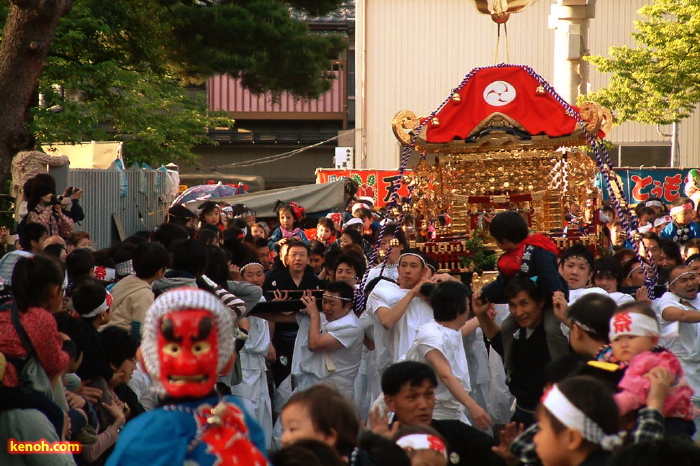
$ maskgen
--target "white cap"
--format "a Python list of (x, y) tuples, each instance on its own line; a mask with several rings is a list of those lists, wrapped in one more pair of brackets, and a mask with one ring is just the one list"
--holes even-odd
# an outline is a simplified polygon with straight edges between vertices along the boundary
[(671, 217), (671, 216), (668, 215), (657, 218), (654, 222), (654, 227), (657, 227), (664, 224), (669, 223), (673, 221)]
[(363, 223), (363, 221), (361, 219), (357, 218), (352, 218), (346, 223), (345, 223), (343, 227), (344, 229), (349, 227), (353, 225), (358, 225), (358, 224), (362, 225)]
[(364, 203), (359, 202), (354, 204), (353, 205), (351, 210), (353, 214), (356, 210), (357, 210), (362, 208), (372, 210), (370, 206), (369, 205)]

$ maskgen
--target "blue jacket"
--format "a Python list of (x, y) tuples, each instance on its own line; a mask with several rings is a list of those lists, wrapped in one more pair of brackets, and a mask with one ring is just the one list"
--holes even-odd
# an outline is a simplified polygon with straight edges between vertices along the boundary
[[(107, 466), (126, 465), (181, 465), (188, 461), (192, 464), (207, 465), (219, 464), (217, 457), (208, 451), (208, 444), (201, 442), (188, 452), (188, 445), (197, 434), (197, 424), (193, 415), (187, 412), (166, 410), (162, 407), (140, 415), (128, 423), (120, 434), (114, 449), (107, 462)], [(264, 436), (263, 432), (256, 422), (245, 410), (242, 403), (235, 396), (225, 396), (224, 400), (235, 405), (243, 411), (249, 439), (261, 453), (266, 454)], [(220, 399), (214, 397), (186, 402), (177, 405), (185, 408), (196, 409), (207, 404), (214, 407)]]

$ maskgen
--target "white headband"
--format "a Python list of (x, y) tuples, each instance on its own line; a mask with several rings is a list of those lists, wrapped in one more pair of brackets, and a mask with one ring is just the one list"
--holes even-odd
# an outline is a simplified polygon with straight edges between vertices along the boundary
[(644, 205), (645, 205), (645, 207), (651, 206), (655, 206), (659, 207), (663, 209), (664, 207), (663, 203), (657, 200), (652, 200), (650, 201), (646, 201)]
[(80, 316), (83, 318), (89, 318), (94, 317), (107, 310), (111, 307), (113, 300), (111, 293), (106, 292), (105, 301), (99, 306), (88, 313)]
[(372, 209), (365, 203), (360, 203), (358, 202), (353, 205), (351, 210), (353, 214), (357, 209), (358, 209), (362, 208), (370, 210)]
[(126, 276), (130, 275), (134, 273), (133, 265), (133, 261), (131, 259), (126, 261), (116, 264), (116, 270), (118, 275), (123, 277)]
[(578, 320), (574, 319), (571, 319), (571, 323), (576, 325), (580, 327), (583, 330), (589, 333), (600, 336), (598, 332), (590, 327), (582, 323)]
[(619, 434), (607, 435), (600, 427), (600, 426), (583, 413), (580, 409), (573, 405), (559, 389), (555, 384), (550, 391), (546, 394), (542, 403), (547, 410), (562, 423), (567, 427), (578, 430), (587, 441), (599, 445), (605, 450), (610, 451), (622, 444), (622, 438)]
[(687, 276), (692, 275), (696, 275), (696, 272), (691, 271), (687, 271), (680, 274), (674, 279), (667, 284), (667, 288), (671, 286), (677, 281), (681, 278)]
[(639, 313), (631, 312), (621, 312), (613, 316), (610, 322), (609, 337), (610, 341), (614, 340), (618, 337), (627, 335), (632, 336), (657, 336), (660, 334), (658, 324), (655, 319)]
[(589, 259), (581, 255), (574, 254), (569, 256), (562, 260), (562, 264), (564, 264), (567, 260), (572, 259), (580, 259), (586, 262), (587, 263), (589, 263)]
[(628, 274), (627, 274), (626, 278), (628, 278), (637, 270), (646, 266), (645, 265), (644, 263), (638, 263), (640, 264), (633, 268), (632, 268)]
[(655, 219), (654, 223), (654, 227), (657, 227), (665, 223), (669, 223), (672, 222), (672, 218), (668, 215), (666, 215)]
[(323, 299), (336, 299), (340, 300), (344, 302), (350, 302), (354, 301), (350, 298), (347, 298), (330, 294), (323, 293), (325, 294), (322, 295)]
[(419, 258), (425, 268), (427, 265), (425, 258), (417, 253), (407, 252), (408, 253), (403, 253), (399, 258), (399, 264), (403, 258), (407, 256), (411, 256)]
[(670, 209), (670, 215), (672, 216), (683, 212), (687, 210), (691, 212), (694, 208), (692, 202), (687, 202), (683, 204), (682, 205), (676, 206)]
[(249, 262), (241, 267), (239, 271), (240, 271), (241, 275), (247, 267), (251, 266), (256, 265), (260, 266), (263, 270), (263, 272), (265, 268), (261, 263), (257, 262)]
[(438, 437), (433, 435), (422, 433), (417, 433), (404, 436), (397, 440), (396, 443), (403, 449), (408, 449), (416, 451), (419, 450), (428, 450), (435, 451), (441, 454), (447, 459), (447, 451), (444, 442)]

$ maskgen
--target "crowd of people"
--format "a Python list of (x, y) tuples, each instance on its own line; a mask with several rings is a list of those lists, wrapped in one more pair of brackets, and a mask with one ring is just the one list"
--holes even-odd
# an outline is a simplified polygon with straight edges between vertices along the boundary
[[(27, 203), (16, 246), (0, 259), (3, 293), (0, 297), (0, 442), (72, 441), (82, 446), (78, 454), (19, 454), (0, 448), (0, 464), (151, 464), (460, 465), (535, 464), (555, 465), (700, 464), (700, 449), (694, 444), (700, 419), (700, 228), (693, 200), (680, 199), (667, 208), (657, 199), (639, 207), (628, 221), (639, 230), (632, 236), (620, 230), (615, 211), (601, 210), (597, 222), (610, 233), (611, 247), (597, 258), (589, 247), (578, 243), (562, 251), (544, 234), (530, 234), (526, 220), (516, 212), (500, 212), (489, 222), (489, 231), (501, 251), (496, 280), (477, 290), (439, 269), (438, 263), (410, 246), (405, 230), (365, 198), (352, 200), (346, 211), (309, 219), (299, 204), (278, 202), (275, 219), (259, 219), (250, 207), (206, 201), (194, 212), (179, 204), (170, 208), (165, 223), (99, 250), (79, 228), (81, 191), (70, 189), (59, 200), (50, 175), (40, 174), (23, 184)], [(572, 213), (569, 228), (581, 226)], [(634, 238), (640, 249), (629, 249)]]

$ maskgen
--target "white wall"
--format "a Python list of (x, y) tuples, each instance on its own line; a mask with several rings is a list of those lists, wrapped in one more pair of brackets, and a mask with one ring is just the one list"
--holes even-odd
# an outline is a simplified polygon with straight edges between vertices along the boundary
[[(497, 28), (488, 16), (479, 14), (471, 2), (460, 0), (357, 0), (357, 128), (356, 167), (392, 169), (399, 165), (400, 148), (390, 128), (391, 119), (398, 110), (409, 109), (420, 115), (426, 115), (436, 108), (471, 69), (503, 62), (528, 65), (551, 83), (554, 64), (554, 31), (547, 26), (552, 0), (541, 0), (523, 12), (512, 16), (508, 22), (509, 61), (504, 54), (505, 44), (502, 37), (499, 59), (495, 60)], [(651, 0), (597, 0), (595, 19), (591, 20), (589, 34), (589, 53), (606, 55), (609, 45), (633, 45), (631, 33), (637, 9)], [(685, 121), (681, 127), (681, 163), (686, 166), (700, 166), (700, 118), (697, 111), (693, 118)], [(615, 143), (634, 142), (662, 142), (670, 140), (659, 135), (655, 127), (627, 124), (613, 129), (609, 138)], [(591, 67), (590, 76), (591, 88), (596, 89), (605, 84), (606, 78)], [(664, 132), (670, 132), (670, 128), (662, 128)]]

